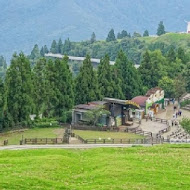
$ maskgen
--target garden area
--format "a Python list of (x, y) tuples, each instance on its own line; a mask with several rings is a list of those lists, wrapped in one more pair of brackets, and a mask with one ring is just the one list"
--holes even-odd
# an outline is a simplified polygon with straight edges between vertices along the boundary
[(190, 145), (158, 145), (160, 146), (146, 147), (116, 148), (100, 148), (80, 150), (53, 149), (28, 150), (0, 151), (0, 189), (20, 190), (31, 189), (47, 190), (54, 189), (78, 190), (101, 189), (108, 190), (112, 189), (125, 190), (145, 190), (150, 189), (159, 190), (168, 189), (166, 190), (185, 189), (189, 189), (190, 185)]

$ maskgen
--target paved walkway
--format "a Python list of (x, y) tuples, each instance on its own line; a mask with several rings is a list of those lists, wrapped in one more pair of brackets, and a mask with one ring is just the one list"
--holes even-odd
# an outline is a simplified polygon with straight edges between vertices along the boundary
[(98, 148), (102, 148), (106, 147), (113, 148), (124, 148), (131, 147), (135, 145), (138, 145), (146, 147), (153, 146), (150, 144), (75, 144), (71, 145), (66, 144), (64, 145), (13, 145), (0, 147), (0, 150), (18, 150), (35, 149), (81, 149)]

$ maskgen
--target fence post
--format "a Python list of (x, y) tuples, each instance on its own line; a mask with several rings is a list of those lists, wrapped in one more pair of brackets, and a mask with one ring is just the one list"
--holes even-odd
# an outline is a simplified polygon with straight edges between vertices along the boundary
[(114, 139), (112, 139), (112, 143), (114, 144)]
[(56, 145), (57, 143), (57, 137), (56, 139)]
[(105, 139), (103, 139), (103, 143), (105, 144)]
[(122, 144), (122, 139), (120, 139), (120, 143)]
[(96, 139), (94, 140), (95, 142), (96, 145)]

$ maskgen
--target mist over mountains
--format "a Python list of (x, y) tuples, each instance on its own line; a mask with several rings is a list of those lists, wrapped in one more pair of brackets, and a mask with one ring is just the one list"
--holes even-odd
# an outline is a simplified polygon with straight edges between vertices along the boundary
[(0, 0), (0, 5), (1, 9), (0, 14), (0, 39), (1, 43), (0, 50), (0, 55), (4, 55), (8, 59), (11, 57), (14, 51), (18, 52), (22, 50), (26, 53), (30, 52), (34, 44), (42, 45), (46, 44), (49, 46), (53, 39), (57, 39), (61, 37), (63, 40), (69, 37), (71, 41), (75, 41), (86, 40), (90, 38), (92, 32), (96, 32), (97, 39), (105, 39), (110, 29), (113, 27), (116, 33), (124, 29), (132, 33), (135, 31), (142, 33), (146, 29), (148, 29), (150, 34), (155, 34), (159, 21), (163, 20), (167, 31), (186, 31), (186, 24), (183, 20), (190, 20), (190, 13), (189, 9), (190, 5), (190, 0), (109, 0), (46, 0), (37, 0), (33, 1), (29, 0)]

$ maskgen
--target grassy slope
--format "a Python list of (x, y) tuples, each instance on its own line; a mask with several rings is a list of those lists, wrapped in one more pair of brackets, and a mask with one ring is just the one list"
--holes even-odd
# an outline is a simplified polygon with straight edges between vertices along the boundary
[(124, 139), (143, 138), (143, 136), (137, 135), (131, 133), (115, 132), (111, 132), (107, 131), (109, 132), (101, 131), (88, 131), (78, 130), (74, 130), (74, 133), (80, 136), (84, 139), (96, 139), (100, 138), (104, 139), (102, 138), (108, 139), (106, 138), (120, 139)]
[(51, 127), (53, 128), (36, 128), (30, 129), (26, 131), (18, 133), (6, 133), (0, 134), (0, 146), (4, 140), (8, 138), (9, 144), (19, 144), (19, 143), (22, 138), (22, 134), (24, 138), (51, 138), (62, 137), (64, 132), (62, 131), (65, 129), (61, 128), (55, 128)]
[(185, 34), (187, 33), (182, 34), (174, 33), (167, 33), (167, 34), (157, 37), (142, 37), (137, 39), (144, 41), (147, 45), (152, 43), (161, 42), (165, 43), (169, 45), (173, 45), (180, 46), (184, 48), (187, 48), (190, 44), (190, 34)]
[(190, 186), (190, 145), (176, 145), (168, 146), (164, 145), (147, 148), (138, 147), (128, 148), (105, 148), (82, 150), (61, 150), (57, 149), (51, 150), (33, 150), (11, 151), (0, 151), (0, 189), (8, 189), (12, 190), (17, 189), (68, 189), (66, 190), (74, 189), (78, 190), (95, 189), (113, 190), (136, 189), (172, 190), (179, 189), (188, 190)]

